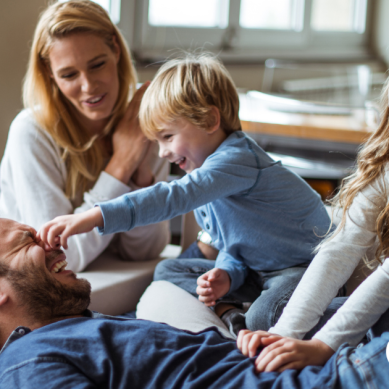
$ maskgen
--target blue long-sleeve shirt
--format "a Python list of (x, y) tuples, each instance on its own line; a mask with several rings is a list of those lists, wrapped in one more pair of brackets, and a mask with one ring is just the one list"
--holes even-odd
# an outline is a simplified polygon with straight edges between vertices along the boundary
[(148, 188), (124, 195), (116, 199), (99, 204), (104, 218), (104, 228), (99, 231), (104, 234), (114, 233), (172, 218), (195, 209), (195, 216), (199, 225), (211, 235), (213, 244), (219, 251), (215, 266), (227, 271), (231, 279), (230, 291), (234, 291), (242, 285), (247, 274), (247, 266), (257, 271), (265, 271), (278, 270), (309, 262), (313, 257), (312, 251), (329, 228), (330, 220), (318, 194), (301, 178), (275, 161), (247, 135), (242, 132), (233, 132), (205, 161), (203, 165), (180, 179), (170, 183), (162, 182)]
[[(247, 358), (238, 351), (233, 340), (223, 338), (214, 327), (196, 334), (174, 328), (164, 324), (141, 320), (112, 317), (86, 311), (84, 317), (66, 319), (53, 323), (32, 331), (26, 327), (17, 327), (11, 334), (0, 353), (0, 388), (25, 389), (49, 388), (74, 389), (122, 389), (129, 388), (138, 389), (153, 388), (157, 389), (250, 388), (275, 388), (302, 389), (317, 387), (332, 389), (336, 382), (336, 358), (323, 369), (319, 367), (307, 367), (300, 373), (293, 370), (287, 370), (280, 375), (276, 373), (268, 373), (256, 374), (254, 370), (254, 358)], [(381, 361), (379, 372), (384, 371), (386, 360), (383, 351), (382, 356), (385, 361)], [(356, 387), (353, 380), (349, 387)], [(378, 386), (380, 381), (375, 375)]]

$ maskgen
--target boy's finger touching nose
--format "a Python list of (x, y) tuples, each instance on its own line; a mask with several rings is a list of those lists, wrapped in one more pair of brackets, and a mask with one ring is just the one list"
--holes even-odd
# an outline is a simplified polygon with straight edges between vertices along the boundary
[(43, 241), (40, 237), (36, 236), (35, 242), (46, 251), (51, 251), (52, 249), (50, 245)]
[[(49, 245), (46, 243), (44, 243), (44, 247), (45, 251), (51, 251), (53, 248)], [(58, 244), (58, 247), (54, 247), (57, 248), (60, 246)]]

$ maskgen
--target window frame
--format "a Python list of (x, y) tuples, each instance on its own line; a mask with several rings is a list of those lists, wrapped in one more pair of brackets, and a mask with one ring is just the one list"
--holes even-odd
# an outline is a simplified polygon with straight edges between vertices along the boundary
[(361, 60), (369, 57), (368, 45), (370, 32), (370, 17), (372, 10), (372, 0), (366, 0), (366, 16), (365, 29), (364, 33), (351, 32), (317, 31), (310, 28), (310, 23), (312, 0), (305, 0), (303, 26), (302, 31), (286, 30), (244, 29), (239, 26), (239, 18), (240, 0), (230, 0), (229, 25), (226, 29), (214, 28), (158, 27), (148, 25), (148, 0), (121, 0), (121, 18), (119, 25), (130, 45), (133, 53), (137, 59), (147, 61), (157, 61), (171, 56), (176, 52), (182, 50), (192, 50), (200, 47), (207, 51), (214, 52), (224, 61), (245, 62), (262, 61), (268, 58), (311, 60)]

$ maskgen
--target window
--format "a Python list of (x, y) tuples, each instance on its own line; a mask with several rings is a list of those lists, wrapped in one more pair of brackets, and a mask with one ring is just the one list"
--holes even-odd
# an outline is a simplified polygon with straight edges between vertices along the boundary
[(239, 23), (241, 28), (268, 29), (301, 31), (303, 26), (303, 10), (299, 9), (303, 4), (301, 1), (295, 0), (273, 0), (272, 2), (260, 0), (241, 0)]
[[(193, 49), (200, 48), (218, 53), (224, 61), (230, 59), (255, 60), (275, 57), (279, 58), (336, 59), (363, 58), (367, 51), (366, 47), (367, 43), (366, 22), (371, 0), (214, 0), (121, 0), (122, 6), (120, 27), (129, 41), (132, 49), (139, 58), (153, 60), (171, 55), (175, 49)], [(114, 0), (103, 1), (113, 4)]]
[(228, 25), (228, 1), (222, 0), (201, 0), (189, 2), (180, 0), (171, 0), (167, 1), (155, 0), (149, 0), (148, 23), (152, 26), (168, 26), (187, 27), (210, 28), (226, 28)]
[(312, 6), (311, 25), (312, 29), (318, 31), (334, 31), (355, 32), (364, 33), (365, 27), (366, 1), (344, 0), (341, 1), (337, 0), (313, 0)]
[[(91, 0), (103, 7), (110, 15), (112, 21), (117, 25), (120, 21), (120, 16), (121, 8), (120, 10), (121, 0)], [(66, 0), (57, 0), (60, 2), (64, 2), (68, 0)]]

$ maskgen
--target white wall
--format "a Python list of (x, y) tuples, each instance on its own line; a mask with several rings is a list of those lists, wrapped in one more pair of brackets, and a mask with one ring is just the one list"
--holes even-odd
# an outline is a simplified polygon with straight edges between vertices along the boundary
[(1, 2), (0, 23), (0, 120), (0, 159), (3, 154), (5, 144), (10, 123), (14, 117), (22, 108), (21, 95), (22, 80), (24, 75), (28, 58), (29, 47), (34, 29), (40, 13), (47, 3), (47, 0), (6, 0)]

